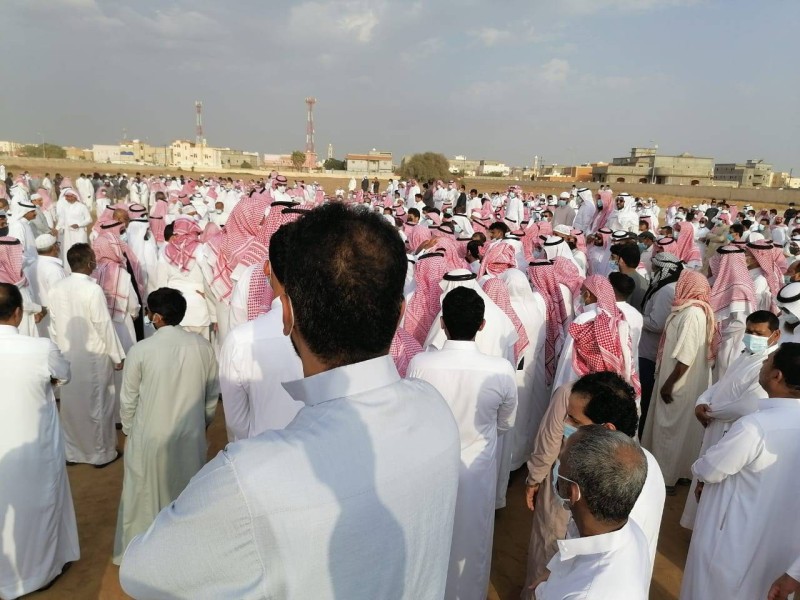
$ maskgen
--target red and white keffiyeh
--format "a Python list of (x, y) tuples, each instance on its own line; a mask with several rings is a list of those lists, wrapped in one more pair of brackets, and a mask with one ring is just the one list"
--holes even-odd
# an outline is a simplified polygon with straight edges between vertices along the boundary
[(664, 330), (660, 341), (657, 362), (660, 364), (664, 346), (666, 332), (672, 319), (681, 311), (691, 306), (696, 306), (702, 309), (706, 315), (706, 329), (707, 357), (710, 362), (714, 360), (721, 342), (721, 334), (719, 325), (716, 321), (710, 301), (711, 288), (706, 277), (696, 271), (684, 269), (678, 278), (675, 296), (670, 314), (667, 319)]
[(764, 274), (767, 281), (774, 304), (774, 300), (783, 285), (783, 274), (776, 263), (773, 243), (765, 241), (760, 242), (754, 242), (746, 244), (746, 251), (751, 253), (757, 262)]
[(749, 274), (745, 257), (745, 251), (732, 245), (726, 245), (718, 249), (716, 254), (717, 260), (713, 270), (715, 280), (710, 293), (709, 302), (717, 318), (725, 318), (729, 312), (729, 308), (733, 302), (746, 303), (745, 311), (748, 315), (756, 305), (754, 285), (753, 281)]
[(585, 279), (580, 272), (575, 262), (562, 256), (557, 256), (553, 262), (557, 281), (565, 285), (569, 288), (573, 298), (577, 298)]
[(22, 245), (19, 239), (8, 236), (0, 237), (0, 282), (12, 284), (21, 287), (27, 286), (28, 282), (23, 271), (23, 250)]
[(517, 265), (515, 248), (507, 243), (500, 241), (490, 246), (483, 257), (478, 274), (479, 279), (488, 273), (495, 276), (500, 274), (510, 268), (515, 268)]
[(681, 227), (676, 244), (676, 248), (673, 253), (686, 264), (693, 262), (702, 262), (702, 257), (694, 239), (694, 226), (690, 223), (685, 222), (680, 225)]
[(392, 340), (389, 353), (393, 359), (398, 372), (401, 377), (406, 377), (409, 365), (414, 356), (415, 356), (423, 351), (421, 344), (409, 333), (403, 327), (398, 327)]
[[(637, 396), (641, 396), (641, 386), (630, 361), (630, 336), (626, 334), (628, 348), (623, 348), (622, 323), (626, 320), (617, 306), (613, 287), (606, 277), (593, 275), (585, 279), (583, 286), (597, 298), (596, 309), (597, 313), (594, 319), (588, 322), (579, 324), (574, 322), (569, 326), (569, 332), (574, 341), (572, 364), (573, 369), (579, 376), (604, 371), (612, 371), (624, 378), (633, 386)], [(626, 326), (623, 331), (628, 331)]]
[(173, 223), (173, 234), (166, 245), (164, 250), (167, 261), (178, 268), (183, 272), (189, 272), (195, 263), (196, 250), (200, 244), (199, 238), (201, 231), (199, 227), (192, 219), (184, 217), (180, 217)]
[(441, 291), (439, 284), (447, 270), (447, 263), (443, 253), (434, 252), (419, 256), (417, 260), (414, 275), (416, 283), (416, 289), (407, 305), (403, 325), (404, 329), (421, 344), (424, 344), (426, 338), (437, 315), (441, 309)]
[(539, 260), (532, 262), (527, 270), (529, 279), (534, 289), (540, 293), (546, 305), (546, 331), (545, 356), (546, 382), (548, 386), (552, 384), (564, 341), (564, 329), (568, 317), (562, 293), (555, 275), (555, 270), (552, 262)]
[(514, 309), (511, 303), (508, 289), (506, 284), (503, 280), (496, 277), (490, 277), (483, 283), (482, 288), (487, 295), (509, 318), (513, 324), (518, 335), (518, 339), (514, 347), (516, 364), (518, 364), (529, 345), (529, 341), (527, 333), (519, 316)]
[(406, 232), (408, 240), (408, 246), (411, 251), (415, 252), (423, 242), (424, 242), (432, 238), (432, 233), (429, 227), (421, 222), (409, 228)]
[(116, 322), (123, 321), (127, 312), (127, 305), (128, 297), (120, 288), (123, 279), (122, 272), (126, 272), (125, 253), (124, 243), (114, 234), (104, 233), (97, 237), (92, 244), (95, 255), (97, 266), (92, 276), (102, 288), (104, 293), (112, 320)]

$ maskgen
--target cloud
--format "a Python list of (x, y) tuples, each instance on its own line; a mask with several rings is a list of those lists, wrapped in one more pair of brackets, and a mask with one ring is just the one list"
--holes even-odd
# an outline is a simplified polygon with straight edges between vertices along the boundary
[(492, 27), (488, 27), (472, 32), (472, 35), (476, 37), (487, 47), (491, 47), (502, 41), (507, 41), (512, 35), (510, 31), (497, 29)]
[(562, 84), (566, 82), (570, 72), (570, 64), (566, 59), (555, 58), (542, 65), (538, 76), (545, 82), (551, 84)]
[(335, 38), (341, 41), (355, 41), (361, 44), (369, 43), (373, 38), (376, 27), (380, 24), (380, 15), (383, 5), (379, 2), (368, 2), (360, 0), (352, 0), (340, 1), (330, 0), (326, 2), (312, 1), (302, 3), (291, 8), (287, 27), (294, 37), (312, 41)]
[(647, 11), (700, 4), (703, 0), (562, 0), (560, 4), (567, 12), (578, 14), (592, 14), (608, 10), (623, 12), (641, 13)]

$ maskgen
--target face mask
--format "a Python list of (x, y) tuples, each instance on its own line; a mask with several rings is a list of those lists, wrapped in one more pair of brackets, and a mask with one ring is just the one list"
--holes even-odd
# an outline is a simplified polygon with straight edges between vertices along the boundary
[(462, 233), (463, 229), (458, 225), (454, 224), (454, 233), (458, 234), (461, 233)]
[(637, 244), (640, 250), (640, 253), (646, 252), (647, 248), (645, 244), (640, 242), (640, 243)]
[(800, 322), (800, 319), (790, 312), (784, 310), (783, 314), (785, 322), (789, 324), (795, 324), (799, 322)]
[(747, 350), (752, 354), (759, 354), (765, 352), (769, 346), (767, 337), (759, 336), (745, 333), (743, 337), (743, 342)]
[(128, 236), (127, 231), (120, 234), (120, 238), (122, 242), (127, 244), (128, 240)]
[(433, 225), (433, 220), (429, 218), (425, 218), (424, 221), (425, 224), (429, 226)]
[(609, 271), (612, 272), (618, 272), (619, 270), (619, 264), (616, 262), (611, 262), (609, 266)]
[(509, 194), (509, 198), (512, 199), (516, 198), (516, 194), (512, 192), (512, 193)]
[(216, 209), (216, 213), (218, 214), (222, 214), (223, 212), (224, 211), (220, 209)]
[(566, 201), (564, 200), (559, 200), (558, 202), (558, 206), (561, 207), (567, 206), (566, 205)]
[[(557, 459), (552, 472), (552, 487), (555, 495), (558, 499), (565, 510), (570, 510), (570, 506), (571, 504), (569, 498), (563, 498), (558, 491), (558, 482), (560, 478), (571, 483), (575, 483), (575, 482), (565, 477), (559, 475), (560, 459)], [(580, 497), (580, 491), (579, 493), (579, 499)]]
[(765, 230), (765, 226), (763, 224), (759, 224), (761, 225), (758, 225), (758, 231), (763, 231)]
[(732, 234), (727, 234), (727, 236), (726, 237), (729, 242), (732, 242), (733, 240), (734, 239)]
[(571, 425), (567, 423), (564, 423), (563, 434), (564, 438), (568, 438), (577, 431), (577, 427)]
[(285, 193), (287, 188), (285, 188), (287, 187), (282, 185), (277, 187), (278, 191), (282, 193)]
[(597, 200), (596, 204), (598, 209), (602, 209), (603, 207), (603, 201), (601, 200)]

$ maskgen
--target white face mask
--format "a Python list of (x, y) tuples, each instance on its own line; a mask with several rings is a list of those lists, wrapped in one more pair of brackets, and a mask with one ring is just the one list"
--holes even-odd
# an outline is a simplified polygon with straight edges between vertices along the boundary
[(221, 209), (216, 209), (216, 213), (218, 214), (222, 214), (223, 212), (223, 210)]
[(120, 238), (122, 242), (127, 244), (128, 240), (128, 234), (126, 230), (125, 232), (120, 234)]
[(285, 193), (287, 188), (283, 185), (281, 185), (277, 187), (278, 191), (282, 193)]

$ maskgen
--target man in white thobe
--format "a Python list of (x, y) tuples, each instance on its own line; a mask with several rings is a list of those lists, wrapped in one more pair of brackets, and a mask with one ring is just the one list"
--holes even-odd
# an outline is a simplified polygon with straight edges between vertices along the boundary
[[(66, 277), (62, 262), (60, 258), (60, 246), (55, 236), (48, 234), (42, 234), (35, 239), (38, 254), (38, 258), (33, 267), (29, 271), (29, 281), (34, 300), (45, 309), (49, 306), (49, 292), (56, 283)], [(45, 316), (37, 325), (40, 337), (49, 337), (50, 313), (45, 311)]]
[(269, 283), (274, 295), (269, 312), (235, 327), (230, 331), (223, 344), (220, 356), (220, 386), (224, 400), (225, 420), (230, 440), (235, 441), (255, 436), (268, 429), (282, 429), (291, 422), (304, 404), (292, 398), (281, 384), (302, 378), (302, 365), (288, 338), (283, 335), (283, 309), (281, 297), (284, 291), (280, 281), (285, 275), (285, 230), (282, 226), (270, 239), (270, 259), (266, 266)]
[(88, 242), (87, 228), (92, 222), (91, 214), (84, 204), (78, 201), (77, 193), (73, 190), (69, 189), (63, 191), (58, 204), (58, 219), (57, 228), (61, 236), (62, 261), (65, 266), (65, 270), (68, 270), (67, 252), (75, 244)]
[(35, 242), (35, 235), (30, 223), (36, 217), (36, 207), (28, 201), (22, 201), (12, 208), (8, 220), (8, 236), (18, 239), (22, 245), (23, 251), (23, 269), (27, 270), (36, 262), (37, 256), (37, 252)]
[(0, 407), (0, 534), (3, 550), (0, 556), (0, 598), (9, 599), (31, 593), (46, 585), (59, 575), (66, 564), (80, 558), (76, 521), (65, 464), (64, 447), (52, 385), (69, 381), (71, 367), (51, 340), (20, 335), (17, 328), (22, 319), (22, 297), (15, 285), (0, 282), (0, 380), (4, 383)]
[[(756, 311), (747, 317), (744, 338), (744, 349), (717, 383), (711, 386), (699, 396), (695, 404), (695, 415), (705, 429), (699, 456), (703, 456), (707, 450), (719, 442), (735, 422), (740, 418), (758, 410), (759, 401), (767, 397), (767, 393), (759, 383), (759, 372), (766, 357), (777, 349), (781, 340), (781, 334), (778, 317), (768, 311)], [(696, 515), (697, 507), (694, 491), (698, 480), (694, 479), (680, 522), (683, 527), (692, 529)]]
[(425, 380), (441, 393), (456, 417), (461, 439), (461, 462), (452, 545), (444, 599), (485, 600), (489, 584), (496, 487), (498, 431), (507, 431), (513, 427), (517, 402), (517, 388), (514, 368), (503, 358), (487, 356), (479, 351), (474, 338), (484, 324), (484, 302), (477, 292), (468, 288), (457, 288), (444, 298), (442, 322), (448, 339), (441, 350), (417, 354), (408, 366), (407, 377)]
[[(124, 461), (123, 491), (118, 513), (113, 562), (118, 565), (130, 540), (147, 530), (160, 511), (178, 497), (190, 480), (205, 465), (207, 449), (206, 429), (213, 420), (219, 396), (216, 358), (211, 344), (200, 336), (184, 331), (179, 325), (186, 310), (186, 301), (178, 290), (162, 288), (148, 295), (148, 315), (156, 330), (153, 336), (136, 344), (129, 352), (124, 368), (120, 406), (123, 433), (128, 436)], [(176, 373), (175, 364), (180, 364), (180, 371)]]
[(50, 336), (71, 364), (72, 380), (61, 389), (61, 419), (65, 437), (67, 462), (87, 463), (102, 467), (117, 459), (114, 402), (113, 372), (122, 368), (124, 353), (112, 323), (103, 289), (89, 276), (96, 267), (94, 254), (88, 244), (81, 244), (73, 247), (68, 254), (72, 274), (59, 282), (50, 290)]
[[(134, 597), (185, 597), (244, 598), (248, 597), (441, 599), (444, 594), (459, 472), (459, 433), (452, 413), (440, 394), (426, 382), (401, 379), (388, 352), (400, 318), (407, 261), (404, 246), (393, 227), (380, 216), (332, 203), (312, 210), (298, 220), (290, 242), (283, 308), (284, 334), (289, 335), (300, 356), (306, 378), (283, 384), (293, 398), (306, 404), (286, 428), (229, 445), (194, 477), (179, 498), (161, 512), (148, 531), (130, 542), (120, 567), (122, 589)], [(355, 257), (347, 269), (340, 268), (342, 256)]]
[(688, 600), (707, 598), (765, 598), (772, 582), (783, 573), (788, 562), (797, 556), (797, 541), (800, 534), (800, 522), (797, 518), (798, 486), (797, 473), (800, 466), (800, 344), (784, 343), (770, 354), (760, 370), (759, 383), (770, 397), (759, 401), (757, 412), (740, 418), (717, 444), (708, 449), (691, 467), (698, 480), (699, 505), (681, 589), (681, 598)]
[(82, 172), (75, 182), (76, 189), (80, 195), (82, 203), (90, 210), (94, 204), (94, 187), (91, 180), (85, 176)]

